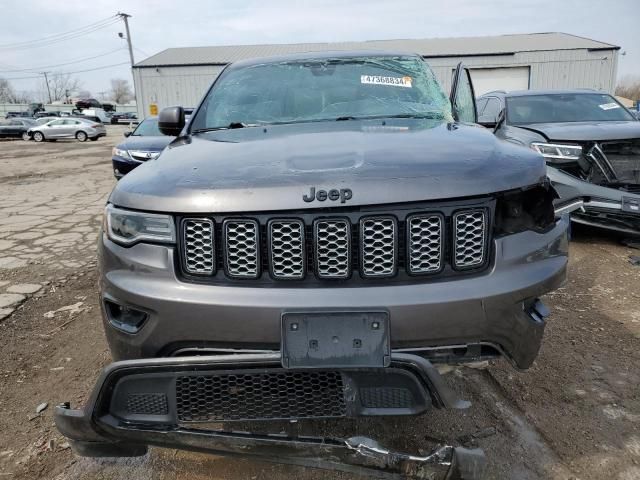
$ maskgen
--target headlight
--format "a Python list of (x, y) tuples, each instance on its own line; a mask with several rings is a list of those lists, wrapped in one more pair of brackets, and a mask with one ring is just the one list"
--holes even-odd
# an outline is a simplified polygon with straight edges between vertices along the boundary
[(130, 245), (139, 241), (146, 241), (166, 243), (175, 243), (176, 238), (174, 221), (171, 215), (167, 215), (147, 213), (124, 210), (108, 205), (105, 211), (105, 226), (108, 237), (115, 242), (126, 245)]
[(567, 145), (543, 143), (533, 142), (530, 147), (542, 154), (545, 158), (567, 160), (578, 160), (582, 154), (582, 147), (578, 145)]
[(131, 158), (127, 150), (116, 148), (118, 147), (114, 147), (112, 150), (112, 154), (113, 156), (117, 156), (125, 158)]

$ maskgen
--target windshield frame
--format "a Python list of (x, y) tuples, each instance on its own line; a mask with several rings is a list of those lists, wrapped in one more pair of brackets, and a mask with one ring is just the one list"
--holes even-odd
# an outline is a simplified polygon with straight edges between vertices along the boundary
[[(371, 60), (372, 64), (387, 59), (414, 59), (424, 64), (425, 75), (430, 76), (443, 95), (445, 111), (441, 117), (443, 121), (449, 122), (453, 120), (448, 96), (429, 64), (420, 55), (408, 53), (364, 51), (355, 53), (342, 52), (315, 56), (296, 55), (284, 57), (241, 61), (226, 65), (215, 79), (192, 114), (186, 128), (186, 134), (193, 134), (208, 131), (248, 127), (265, 127), (275, 125), (297, 124), (343, 120), (366, 120), (399, 117), (401, 113), (409, 117), (408, 112), (396, 112), (383, 115), (344, 116), (340, 115), (323, 118), (297, 119), (289, 121), (275, 121), (245, 124), (240, 122), (232, 122), (228, 125), (197, 127), (200, 122), (206, 125), (206, 120), (202, 121), (200, 117), (206, 115), (207, 103), (213, 93), (231, 72), (248, 68), (273, 65), (317, 63), (327, 62), (344, 63), (353, 63), (365, 59)], [(414, 118), (425, 118), (425, 112), (416, 112)], [(389, 67), (390, 71), (394, 69)]]
[[(504, 106), (506, 115), (505, 117), (507, 125), (518, 126), (523, 126), (544, 123), (573, 123), (596, 122), (616, 122), (633, 121), (634, 119), (627, 109), (612, 95), (604, 92), (590, 91), (579, 92), (561, 92), (535, 93), (511, 96), (506, 96)], [(560, 96), (562, 95), (603, 95), (608, 97), (612, 101), (608, 103), (615, 103), (621, 108), (625, 115), (630, 118), (624, 119), (610, 119), (588, 120), (582, 119), (558, 121), (534, 122), (512, 122), (510, 114), (509, 102), (514, 99), (537, 97), (547, 97)]]

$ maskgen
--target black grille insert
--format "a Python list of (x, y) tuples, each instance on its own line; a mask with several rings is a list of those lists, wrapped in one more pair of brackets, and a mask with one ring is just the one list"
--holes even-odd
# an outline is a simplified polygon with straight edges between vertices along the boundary
[(182, 422), (198, 422), (328, 417), (341, 417), (346, 415), (343, 380), (339, 371), (287, 371), (267, 372), (254, 372), (214, 373), (197, 375), (181, 376), (176, 379), (176, 398), (178, 419)]
[(127, 397), (127, 410), (129, 414), (152, 415), (168, 415), (168, 405), (167, 396), (163, 393), (141, 393), (139, 394), (129, 394)]

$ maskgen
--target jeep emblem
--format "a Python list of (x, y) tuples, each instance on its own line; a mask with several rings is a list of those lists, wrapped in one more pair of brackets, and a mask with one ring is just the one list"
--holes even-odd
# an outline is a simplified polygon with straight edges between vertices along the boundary
[(328, 199), (332, 201), (340, 200), (340, 203), (344, 203), (352, 198), (353, 194), (351, 189), (332, 189), (328, 191), (324, 190), (317, 190), (317, 192), (315, 187), (311, 187), (309, 194), (303, 194), (303, 200), (306, 202), (311, 202), (317, 200), (322, 202)]

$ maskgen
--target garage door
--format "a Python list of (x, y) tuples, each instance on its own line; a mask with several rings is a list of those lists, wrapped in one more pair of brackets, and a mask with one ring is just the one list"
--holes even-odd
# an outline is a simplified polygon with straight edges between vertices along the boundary
[(525, 90), (529, 88), (529, 79), (530, 71), (529, 67), (505, 67), (503, 68), (479, 68), (471, 69), (471, 75), (474, 87), (476, 97), (493, 90), (504, 90), (508, 91), (517, 90)]

